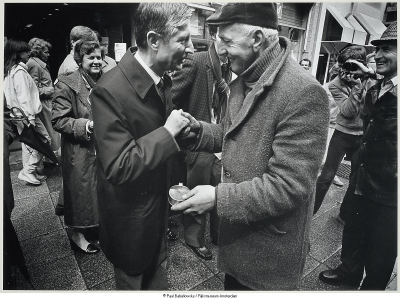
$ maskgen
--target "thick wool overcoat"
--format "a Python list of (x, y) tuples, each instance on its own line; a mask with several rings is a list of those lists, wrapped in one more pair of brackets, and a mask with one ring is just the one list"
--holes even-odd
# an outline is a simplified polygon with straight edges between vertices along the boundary
[(96, 161), (96, 156), (93, 137), (86, 133), (86, 123), (92, 119), (91, 106), (89, 102), (89, 90), (86, 86), (79, 72), (77, 71), (67, 76), (60, 76), (56, 85), (55, 90), (52, 121), (54, 130), (61, 133), (61, 138), (63, 185), (65, 208), (64, 220), (66, 225), (77, 228), (92, 227), (99, 225), (97, 190)]
[(223, 182), (216, 187), (216, 206), (220, 220), (218, 263), (221, 270), (235, 277), (241, 283), (255, 290), (298, 290), (309, 247), (309, 234), (314, 198), (315, 183), (326, 145), (329, 116), (329, 105), (326, 93), (320, 84), (297, 65), (296, 61), (288, 56), (287, 40), (281, 37), (279, 41), (283, 57), (271, 61), (249, 93), (245, 96), (245, 81), (241, 75), (230, 84), (231, 95), (229, 99), (227, 115), (222, 124), (216, 125), (202, 122), (202, 132), (198, 149), (217, 152), (222, 150)]

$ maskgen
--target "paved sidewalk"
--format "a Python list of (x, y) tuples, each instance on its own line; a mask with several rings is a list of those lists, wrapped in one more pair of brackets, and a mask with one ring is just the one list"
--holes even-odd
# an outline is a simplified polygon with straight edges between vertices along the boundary
[[(15, 199), (15, 206), (12, 216), (12, 220), (20, 241), (35, 290), (73, 290), (77, 291), (90, 290), (115, 290), (115, 284), (113, 276), (113, 268), (102, 252), (95, 255), (85, 255), (73, 252), (68, 239), (72, 231), (64, 226), (63, 217), (56, 216), (54, 212), (61, 184), (61, 170), (57, 167), (44, 170), (48, 178), (41, 186), (28, 186), (22, 183), (17, 177), (19, 171), (22, 167), (21, 160), (21, 153), (18, 149), (18, 142), (14, 142), (10, 158), (12, 180)], [(311, 235), (311, 249), (307, 259), (306, 266), (301, 284), (301, 290), (308, 291), (328, 290), (351, 291), (357, 288), (329, 286), (318, 279), (319, 272), (327, 269), (336, 267), (339, 263), (343, 225), (337, 219), (338, 209), (347, 187), (347, 179), (341, 178), (346, 183), (342, 188), (332, 186), (320, 210), (313, 219)], [(212, 260), (206, 261), (199, 258), (184, 244), (183, 229), (180, 215), (173, 217), (180, 222), (179, 228), (173, 231), (179, 234), (179, 239), (174, 242), (169, 242), (169, 258), (168, 275), (170, 283), (170, 291), (223, 291), (224, 274), (218, 271), (216, 261), (217, 247), (211, 244), (209, 234), (206, 235), (206, 244), (211, 250), (214, 256)], [(19, 290), (33, 290), (31, 285), (27, 283), (16, 268), (15, 273)], [(387, 291), (397, 291), (397, 264)], [(342, 169), (342, 176), (346, 177), (346, 164)]]

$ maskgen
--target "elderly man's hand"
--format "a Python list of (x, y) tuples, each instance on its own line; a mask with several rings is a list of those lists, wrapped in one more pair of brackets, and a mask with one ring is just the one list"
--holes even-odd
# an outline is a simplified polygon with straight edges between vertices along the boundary
[(183, 116), (187, 119), (189, 123), (188, 127), (187, 127), (183, 130), (181, 132), (178, 136), (179, 139), (183, 140), (191, 138), (197, 137), (198, 134), (200, 130), (200, 123), (192, 116), (189, 113), (185, 112), (182, 111), (182, 116)]
[(186, 214), (190, 213), (197, 214), (203, 214), (209, 211), (214, 208), (215, 204), (215, 187), (208, 185), (201, 185), (194, 188), (184, 195), (183, 198), (187, 197), (188, 199), (180, 203), (173, 205), (171, 208), (172, 211), (182, 211)]

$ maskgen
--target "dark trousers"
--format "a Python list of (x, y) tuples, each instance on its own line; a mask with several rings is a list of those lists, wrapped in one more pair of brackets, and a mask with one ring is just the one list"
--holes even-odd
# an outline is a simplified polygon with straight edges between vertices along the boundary
[(246, 286), (245, 286), (235, 279), (235, 278), (228, 274), (225, 274), (224, 289), (224, 290), (229, 291), (246, 291), (253, 290)]
[[(193, 164), (187, 164), (187, 186), (191, 189), (199, 185), (211, 185), (215, 186), (221, 182), (221, 161), (213, 154), (200, 152)], [(206, 222), (206, 214), (197, 215), (183, 214), (183, 223), (185, 230), (185, 242), (189, 245), (196, 247), (205, 247), (205, 242), (204, 237)], [(219, 222), (217, 213), (215, 209), (210, 211), (210, 235), (212, 240), (216, 242), (218, 241), (218, 232)]]
[(350, 158), (354, 152), (358, 148), (361, 136), (352, 135), (335, 130), (331, 139), (328, 150), (326, 160), (321, 173), (317, 180), (316, 185), (316, 193), (314, 209), (314, 214), (317, 213), (332, 182), (343, 158), (346, 154)]
[(350, 200), (349, 207), (349, 215), (345, 222), (342, 240), (341, 264), (335, 270), (338, 275), (350, 282), (359, 284), (362, 279), (365, 268), (366, 275), (361, 286), (360, 290), (385, 290), (391, 276), (397, 256), (397, 207), (393, 207), (377, 203), (363, 196), (353, 195)]

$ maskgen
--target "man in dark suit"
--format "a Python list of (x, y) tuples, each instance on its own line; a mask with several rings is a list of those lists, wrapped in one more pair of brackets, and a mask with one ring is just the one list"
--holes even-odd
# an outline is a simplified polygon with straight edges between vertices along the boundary
[(172, 80), (164, 73), (168, 70), (179, 70), (188, 53), (193, 53), (193, 45), (190, 38), (189, 20), (191, 15), (190, 9), (186, 4), (176, 3), (141, 3), (134, 16), (136, 41), (138, 48), (129, 49), (118, 65), (104, 75), (93, 90), (91, 96), (96, 147), (98, 157), (100, 233), (101, 248), (108, 259), (114, 266), (116, 285), (117, 289), (134, 290), (168, 290), (168, 283), (165, 268), (166, 262), (167, 200), (167, 160), (180, 151), (175, 137), (187, 124), (182, 115), (182, 111), (172, 110), (170, 91)]
[[(229, 89), (227, 85), (231, 79), (232, 73), (229, 69), (228, 60), (226, 56), (218, 56), (217, 51), (217, 26), (209, 26), (210, 35), (214, 41), (206, 52), (199, 52), (189, 56), (186, 60), (181, 71), (175, 72), (172, 78), (173, 83), (172, 92), (173, 102), (178, 108), (182, 108), (186, 112), (188, 112), (196, 118), (211, 123), (219, 123), (224, 115), (229, 95)], [(221, 182), (221, 153), (214, 154), (205, 152), (187, 152), (185, 158), (187, 166), (187, 186), (191, 189), (199, 185), (211, 185), (215, 186)], [(207, 260), (212, 259), (212, 254), (205, 244), (204, 234), (206, 223), (206, 214), (198, 215), (185, 214), (183, 217), (183, 223), (185, 230), (185, 243), (200, 257)], [(210, 233), (213, 244), (217, 244), (218, 234), (218, 217), (215, 210), (210, 211)]]

